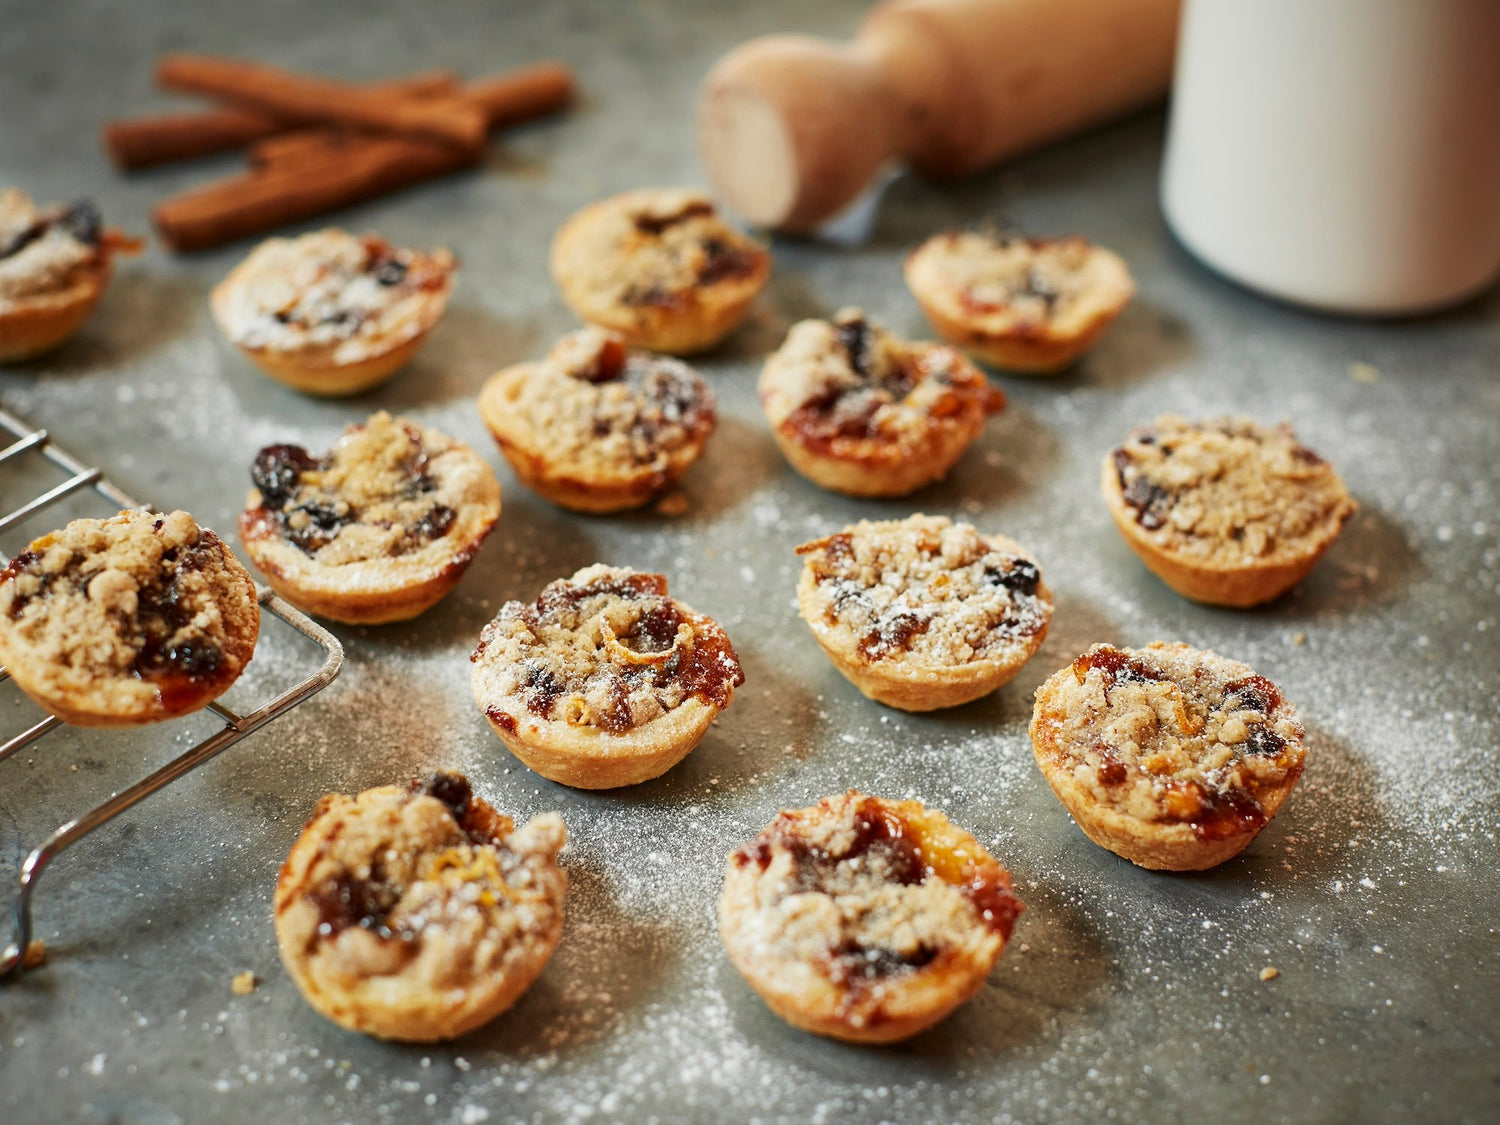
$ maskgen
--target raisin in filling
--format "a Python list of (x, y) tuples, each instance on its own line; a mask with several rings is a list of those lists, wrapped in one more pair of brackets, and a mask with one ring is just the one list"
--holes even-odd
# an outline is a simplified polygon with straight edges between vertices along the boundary
[[(591, 720), (604, 731), (621, 735), (636, 726), (630, 698), (639, 692), (659, 692), (675, 682), (688, 694), (716, 707), (726, 707), (734, 689), (745, 681), (737, 657), (725, 634), (718, 627), (696, 629), (690, 648), (675, 647), (679, 628), (688, 620), (666, 593), (666, 578), (656, 574), (632, 574), (579, 586), (564, 582), (551, 583), (533, 606), (520, 606), (513, 616), (534, 631), (556, 622), (559, 615), (595, 598), (617, 598), (638, 604), (639, 612), (628, 631), (615, 637), (623, 646), (641, 654), (672, 653), (665, 661), (624, 665), (606, 663), (581, 683), (570, 683), (540, 661), (527, 660), (519, 694), (529, 711), (541, 719), (558, 719), (557, 702), (603, 680), (606, 686), (607, 706)], [(510, 729), (514, 719), (492, 709), (491, 715), (505, 715), (500, 723)]]
[[(1118, 448), (1112, 453), (1123, 502), (1134, 510), (1137, 523), (1147, 530), (1155, 530), (1165, 525), (1173, 500), (1171, 493), (1148, 479), (1125, 448)], [(1142, 437), (1134, 439), (1145, 444), (1152, 444), (1149, 438)]]
[(714, 213), (714, 206), (706, 200), (693, 200), (676, 211), (665, 215), (655, 215), (648, 212), (639, 213), (633, 216), (633, 224), (641, 232), (659, 236), (668, 229), (697, 217), (711, 217)]
[(222, 543), (213, 532), (203, 529), (196, 544), (168, 549), (163, 555), (162, 564), (172, 567), (172, 575), (161, 582), (142, 586), (138, 591), (136, 617), (140, 631), (140, 645), (132, 667), (133, 673), (143, 679), (157, 681), (178, 678), (195, 684), (212, 679), (221, 669), (224, 653), (213, 640), (190, 629), (197, 611), (183, 602), (183, 589), (178, 579), (185, 574), (200, 570), (222, 556)]
[(80, 244), (96, 248), (102, 239), (102, 218), (96, 205), (89, 200), (79, 200), (63, 210), (44, 215), (15, 234), (0, 246), (0, 261), (13, 256), (46, 235), (55, 225)]
[(852, 386), (831, 386), (794, 410), (786, 423), (813, 446), (825, 446), (837, 439), (866, 439), (880, 436), (876, 418), (882, 408), (899, 402), (911, 393), (917, 382), (916, 366), (908, 361), (880, 363), (876, 350), (876, 331), (865, 317), (845, 318), (834, 323), (835, 338), (850, 371), (860, 381)]

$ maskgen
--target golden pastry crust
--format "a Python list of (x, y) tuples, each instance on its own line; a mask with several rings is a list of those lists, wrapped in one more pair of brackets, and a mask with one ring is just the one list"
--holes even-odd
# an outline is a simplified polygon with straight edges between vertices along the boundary
[(498, 372), (487, 381), (478, 398), (479, 413), (522, 482), (555, 504), (579, 511), (605, 513), (641, 506), (673, 485), (700, 454), (717, 421), (713, 391), (696, 372), (681, 361), (627, 349), (623, 336), (591, 327), (561, 339), (543, 362), (517, 365)]
[(266, 373), (300, 392), (336, 397), (371, 388), (394, 375), (415, 353), (444, 312), (456, 276), (456, 260), (445, 248), (430, 253), (396, 248), (372, 233), (356, 237), (334, 227), (292, 239), (274, 238), (261, 243), (210, 295), (214, 315), (225, 335)]
[(719, 905), (719, 930), (732, 963), (777, 1015), (803, 1030), (852, 1042), (885, 1043), (907, 1038), (940, 1020), (981, 989), (1024, 907), (1012, 892), (1009, 874), (971, 835), (916, 801), (890, 801), (852, 791), (807, 808), (783, 812), (750, 843), (730, 855)]
[(1103, 460), (1101, 489), (1114, 521), (1128, 544), (1162, 580), (1189, 600), (1243, 608), (1273, 599), (1301, 581), (1332, 544), (1357, 507), (1333, 467), (1298, 442), (1289, 426), (1264, 427), (1246, 418), (1222, 418), (1196, 424), (1174, 415), (1165, 415), (1134, 431)]
[(710, 348), (735, 328), (770, 276), (770, 257), (764, 248), (723, 221), (708, 196), (688, 189), (645, 189), (614, 196), (582, 208), (559, 229), (552, 244), (549, 267), (566, 303), (581, 319), (621, 334), (630, 345), (673, 354), (689, 354)]
[(954, 706), (977, 698), (1009, 682), (1038, 649), (1046, 636), (1054, 603), (1036, 562), (1022, 546), (1004, 537), (981, 535), (972, 525), (919, 514), (897, 521), (862, 521), (838, 533), (797, 547), (806, 562), (797, 588), (800, 613), (834, 666), (870, 698), (911, 712)]
[(310, 1006), (345, 1028), (388, 1039), (411, 1041), (446, 1041), (484, 1024), (512, 1005), (543, 971), (561, 936), (567, 880), (555, 861), (567, 838), (563, 822), (555, 812), (535, 817), (519, 828), (474, 794), (462, 774), (438, 773), (424, 781), (367, 790), (352, 798), (338, 794), (323, 796), (283, 866), (275, 890), (275, 928), (282, 961)]
[(1139, 651), (1096, 645), (1038, 688), (1030, 732), (1039, 768), (1089, 839), (1142, 867), (1166, 870), (1203, 870), (1240, 853), (1277, 812), (1300, 776), (1305, 762), (1304, 731), (1295, 709), (1276, 686), (1242, 663), (1182, 644), (1154, 643)]
[(0, 193), (0, 363), (34, 358), (60, 345), (80, 327), (99, 302), (111, 276), (115, 255), (137, 253), (143, 244), (113, 228), (104, 228), (97, 207), (84, 199), (65, 207), (37, 208), (22, 191), (8, 189)]
[(794, 469), (821, 487), (856, 496), (902, 496), (945, 476), (965, 450), (981, 433), (988, 416), (1004, 408), (1004, 395), (956, 350), (945, 345), (901, 341), (856, 309), (842, 309), (832, 321), (806, 320), (793, 326), (781, 347), (767, 360), (759, 380), (759, 398), (778, 445)]
[(938, 334), (983, 361), (1019, 373), (1048, 374), (1061, 370), (1091, 348), (1132, 297), (1136, 288), (1124, 262), (1116, 255), (1075, 236), (1056, 240), (998, 236), (969, 232), (949, 232), (932, 237), (909, 256), (905, 266), (907, 284)]
[(467, 446), (432, 429), (379, 411), (364, 424), (351, 426), (329, 454), (319, 459), (295, 444), (271, 446), (259, 451), (250, 475), (256, 484), (239, 519), (240, 536), (253, 562), (277, 592), (309, 613), (345, 623), (373, 624), (410, 619), (432, 606), (455, 586), (500, 517), (500, 487), (491, 469)]
[(663, 774), (693, 750), (744, 679), (738, 657), (719, 624), (668, 597), (665, 577), (598, 564), (548, 585), (535, 603), (508, 602), (485, 628), (471, 656), (474, 698), (499, 737), (518, 758), (542, 776), (576, 788), (601, 789), (635, 784)]
[(222, 540), (181, 510), (164, 515), (129, 510), (107, 520), (81, 519), (37, 540), (0, 572), (0, 661), (26, 695), (67, 723), (93, 727), (134, 726), (176, 717), (202, 708), (229, 688), (252, 657), (259, 631), (259, 605), (253, 580)]

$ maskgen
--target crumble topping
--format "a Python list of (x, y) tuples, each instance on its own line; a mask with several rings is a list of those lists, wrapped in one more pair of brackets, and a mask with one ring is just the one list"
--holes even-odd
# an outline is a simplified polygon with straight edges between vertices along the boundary
[(730, 856), (731, 869), (753, 879), (753, 910), (737, 918), (735, 939), (752, 957), (795, 961), (808, 964), (846, 991), (841, 1013), (857, 1025), (876, 1017), (884, 989), (929, 967), (940, 970), (946, 957), (977, 948), (1000, 949), (1023, 908), (1011, 891), (1008, 873), (970, 838), (962, 858), (921, 822), (934, 821), (951, 835), (954, 831), (945, 818), (912, 802), (890, 802), (851, 791), (806, 809), (781, 813), (754, 841)]
[(104, 235), (100, 213), (93, 203), (84, 199), (65, 206), (39, 208), (20, 190), (8, 189), (0, 193), (0, 311), (11, 303), (65, 289), (71, 284), (76, 271), (97, 261)]
[(1243, 417), (1213, 419), (1198, 425), (1176, 415), (1163, 415), (1148, 426), (1137, 428), (1110, 455), (1123, 502), (1134, 512), (1137, 525), (1160, 546), (1202, 560), (1234, 565), (1299, 555), (1335, 536), (1356, 508), (1334, 469), (1315, 453), (1299, 444), (1290, 426), (1265, 427)]
[(485, 628), (473, 656), (475, 684), (491, 719), (514, 730), (514, 713), (525, 711), (545, 720), (595, 727), (618, 735), (667, 714), (693, 696), (722, 709), (745, 679), (736, 654), (723, 629), (710, 619), (687, 612), (668, 595), (665, 577), (597, 564), (547, 586), (535, 603), (508, 602)]
[[(247, 348), (293, 351), (308, 348), (330, 348), (334, 363), (352, 363), (418, 335), (430, 327), (440, 313), (455, 270), (455, 259), (446, 249), (430, 253), (396, 248), (373, 234), (356, 237), (333, 227), (293, 239), (273, 238), (263, 242), (214, 294), (214, 310), (221, 327), (232, 341)], [(433, 303), (433, 295), (440, 294), (443, 302)]]
[(590, 213), (586, 225), (576, 229), (568, 266), (578, 273), (569, 279), (585, 299), (594, 303), (676, 307), (690, 302), (692, 294), (700, 287), (747, 278), (759, 271), (766, 252), (720, 218), (711, 199), (698, 191), (682, 189), (631, 192)]
[(132, 510), (106, 520), (80, 519), (35, 542), (0, 571), (0, 624), (11, 645), (27, 653), (28, 670), (60, 692), (100, 690), (102, 682), (119, 679), (118, 693), (129, 698), (144, 692), (168, 696), (175, 686), (188, 687), (234, 679), (249, 660), (259, 622), (255, 589), (247, 573), (213, 532), (199, 527), (186, 511), (158, 514)]
[(279, 535), (324, 566), (338, 566), (413, 553), (448, 535), (464, 506), (480, 499), (486, 465), (462, 443), (382, 411), (361, 425), (351, 426), (326, 457), (317, 458), (298, 445), (274, 445), (259, 451), (250, 472), (256, 487), (249, 495), (247, 518), (262, 533)]
[(901, 521), (863, 521), (840, 533), (797, 547), (816, 582), (825, 621), (846, 625), (858, 639), (857, 651), (868, 662), (907, 659), (950, 667), (984, 659), (1007, 660), (1029, 651), (1050, 620), (1052, 603), (1039, 589), (1042, 577), (1035, 562), (1010, 541), (990, 542), (969, 524), (918, 514)]
[(670, 453), (704, 440), (715, 424), (715, 397), (699, 374), (680, 360), (627, 349), (621, 336), (596, 328), (587, 328), (561, 339), (544, 362), (529, 371), (507, 411), (520, 417), (544, 441), (549, 462), (648, 471), (665, 467)]
[(991, 334), (1073, 330), (1128, 299), (1135, 289), (1123, 262), (1115, 255), (1078, 237), (1047, 239), (1001, 236), (972, 232), (952, 232), (936, 236), (914, 252), (911, 265), (913, 284), (922, 288), (926, 296), (950, 307), (949, 312)]
[(1153, 644), (1137, 651), (1097, 645), (1048, 680), (1038, 691), (1037, 721), (1044, 728), (1039, 742), (1097, 799), (1143, 821), (1188, 822), (1200, 837), (1212, 839), (1266, 823), (1257, 796), (1301, 773), (1305, 757), (1304, 731), (1295, 709), (1275, 685), (1244, 664), (1180, 644)]
[(771, 425), (792, 432), (805, 446), (828, 447), (841, 438), (919, 442), (932, 428), (979, 405), (985, 415), (999, 410), (1005, 401), (978, 370), (949, 345), (902, 342), (858, 309), (844, 308), (831, 321), (805, 320), (793, 326), (781, 347), (769, 359), (760, 378), (760, 395)]
[(389, 786), (366, 791), (353, 798), (335, 794), (324, 798), (305, 832), (319, 842), (316, 856), (277, 905), (279, 915), (297, 907), (300, 913), (288, 951), (312, 961), (319, 971), (346, 978), (399, 977), (435, 989), (457, 988), (546, 953), (546, 937), (559, 922), (565, 881), (554, 860), (566, 841), (565, 825), (555, 812), (535, 817), (520, 828), (473, 796), (467, 779), (456, 773), (439, 773), (405, 787)]

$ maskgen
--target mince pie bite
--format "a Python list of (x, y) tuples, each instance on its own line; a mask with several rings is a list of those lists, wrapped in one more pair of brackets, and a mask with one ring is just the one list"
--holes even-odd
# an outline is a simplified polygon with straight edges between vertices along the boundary
[(1030, 732), (1039, 768), (1077, 824), (1092, 841), (1145, 868), (1202, 871), (1240, 853), (1278, 810), (1302, 773), (1305, 759), (1304, 730), (1296, 711), (1277, 686), (1242, 663), (1182, 644), (1157, 643), (1137, 651), (1098, 644), (1047, 680), (1038, 690)]
[(329, 396), (353, 394), (387, 380), (415, 354), (446, 308), (456, 274), (456, 258), (444, 248), (429, 253), (397, 248), (372, 233), (358, 237), (333, 227), (294, 238), (272, 238), (262, 243), (211, 292), (212, 311), (224, 334), (268, 375), (300, 391)]
[(855, 496), (898, 497), (945, 476), (967, 447), (980, 435), (988, 417), (1004, 408), (1004, 395), (956, 350), (945, 345), (900, 340), (857, 309), (843, 309), (831, 320), (805, 320), (793, 326), (782, 346), (767, 360), (759, 380), (759, 397), (777, 443), (793, 468), (819, 486)]
[(618, 195), (587, 206), (570, 218), (556, 233), (550, 252), (550, 269), (566, 304), (583, 320), (621, 334), (630, 345), (672, 354), (688, 354), (711, 348), (735, 328), (770, 276), (770, 256), (764, 248), (723, 221), (708, 196), (688, 189), (646, 189)]
[(671, 487), (698, 457), (716, 425), (715, 396), (699, 374), (679, 360), (628, 349), (622, 335), (590, 327), (561, 339), (541, 363), (518, 364), (488, 379), (477, 400), (481, 417), (523, 483), (554, 503), (578, 511), (602, 513), (638, 507)]
[(366, 790), (354, 797), (331, 793), (320, 800), (282, 868), (274, 895), (275, 930), (282, 961), (308, 1003), (319, 1013), (346, 1028), (389, 1040), (446, 1041), (484, 1024), (512, 1005), (543, 971), (560, 939), (568, 878), (555, 861), (566, 840), (566, 828), (557, 813), (537, 815), (519, 828), (475, 794), (462, 774), (440, 772), (424, 780)]
[(958, 705), (983, 696), (1010, 681), (1044, 641), (1053, 609), (1052, 596), (1033, 557), (1019, 544), (1000, 536), (982, 535), (970, 524), (919, 514), (897, 521), (862, 521), (835, 534), (797, 547), (805, 563), (798, 587), (798, 609), (834, 666), (871, 699), (909, 711), (923, 711)]
[(1149, 569), (1185, 598), (1216, 605), (1246, 608), (1273, 599), (1303, 580), (1358, 508), (1333, 467), (1297, 441), (1289, 426), (1264, 427), (1246, 418), (1222, 418), (1196, 424), (1174, 415), (1165, 415), (1136, 430), (1104, 458), (1101, 489), (1121, 535)]
[(201, 709), (229, 688), (252, 657), (259, 631), (259, 605), (254, 581), (221, 539), (182, 510), (166, 514), (128, 510), (108, 519), (79, 519), (33, 542), (0, 572), (0, 663), (26, 694), (61, 720), (84, 727), (125, 727), (168, 719)]
[(31, 358), (59, 346), (79, 328), (98, 303), (111, 276), (115, 254), (136, 254), (144, 243), (104, 225), (98, 208), (88, 199), (41, 209), (17, 189), (0, 190), (0, 363)]
[(338, 622), (372, 624), (410, 619), (433, 605), (454, 587), (500, 517), (500, 487), (490, 467), (465, 444), (408, 420), (379, 411), (363, 424), (350, 426), (327, 456), (317, 457), (298, 445), (272, 445), (258, 452), (250, 472), (255, 486), (239, 519), (240, 536), (253, 562), (279, 594), (306, 611)]
[(1118, 256), (1079, 237), (1043, 239), (951, 231), (932, 237), (909, 256), (904, 269), (908, 286), (938, 334), (981, 360), (1017, 373), (1048, 374), (1065, 368), (1093, 345), (1133, 296), (1135, 288), (1127, 266)]
[(891, 801), (851, 791), (808, 808), (781, 812), (753, 841), (730, 855), (719, 910), (720, 933), (732, 963), (777, 1015), (803, 1030), (852, 1042), (883, 1043), (904, 1039), (936, 1023), (982, 988), (1024, 907), (1012, 892), (1009, 874), (973, 836), (915, 800)]
[(665, 577), (597, 564), (547, 586), (535, 603), (508, 602), (485, 628), (471, 659), (473, 696), (500, 739), (526, 765), (548, 779), (577, 788), (600, 789), (631, 785), (659, 776), (683, 759), (698, 743), (744, 679), (738, 656), (721, 626), (668, 596)]

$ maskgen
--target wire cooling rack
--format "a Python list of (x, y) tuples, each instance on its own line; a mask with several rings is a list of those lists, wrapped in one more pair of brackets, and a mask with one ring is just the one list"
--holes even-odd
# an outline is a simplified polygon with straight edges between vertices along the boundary
[[(139, 802), (316, 694), (337, 676), (343, 664), (343, 649), (338, 639), (264, 586), (257, 585), (258, 600), (263, 610), (281, 619), (322, 655), (317, 670), (246, 714), (215, 701), (205, 709), (224, 724), (173, 760), (82, 815), (61, 825), (27, 855), (21, 867), (13, 914), (13, 938), (0, 953), (0, 980), (26, 967), (32, 932), (31, 906), (37, 882), (48, 864), (66, 849)], [(155, 510), (149, 505), (141, 504), (108, 480), (99, 468), (85, 465), (53, 443), (45, 429), (34, 429), (0, 408), (0, 441), (7, 434), (15, 440), (0, 450), (0, 467), (13, 465), (26, 456), (41, 457), (67, 478), (0, 516), (0, 535), (79, 492), (90, 489), (117, 509)], [(64, 724), (50, 715), (0, 743), (0, 764)], [(0, 550), (0, 567), (10, 561)], [(10, 676), (0, 667), (0, 683)]]

